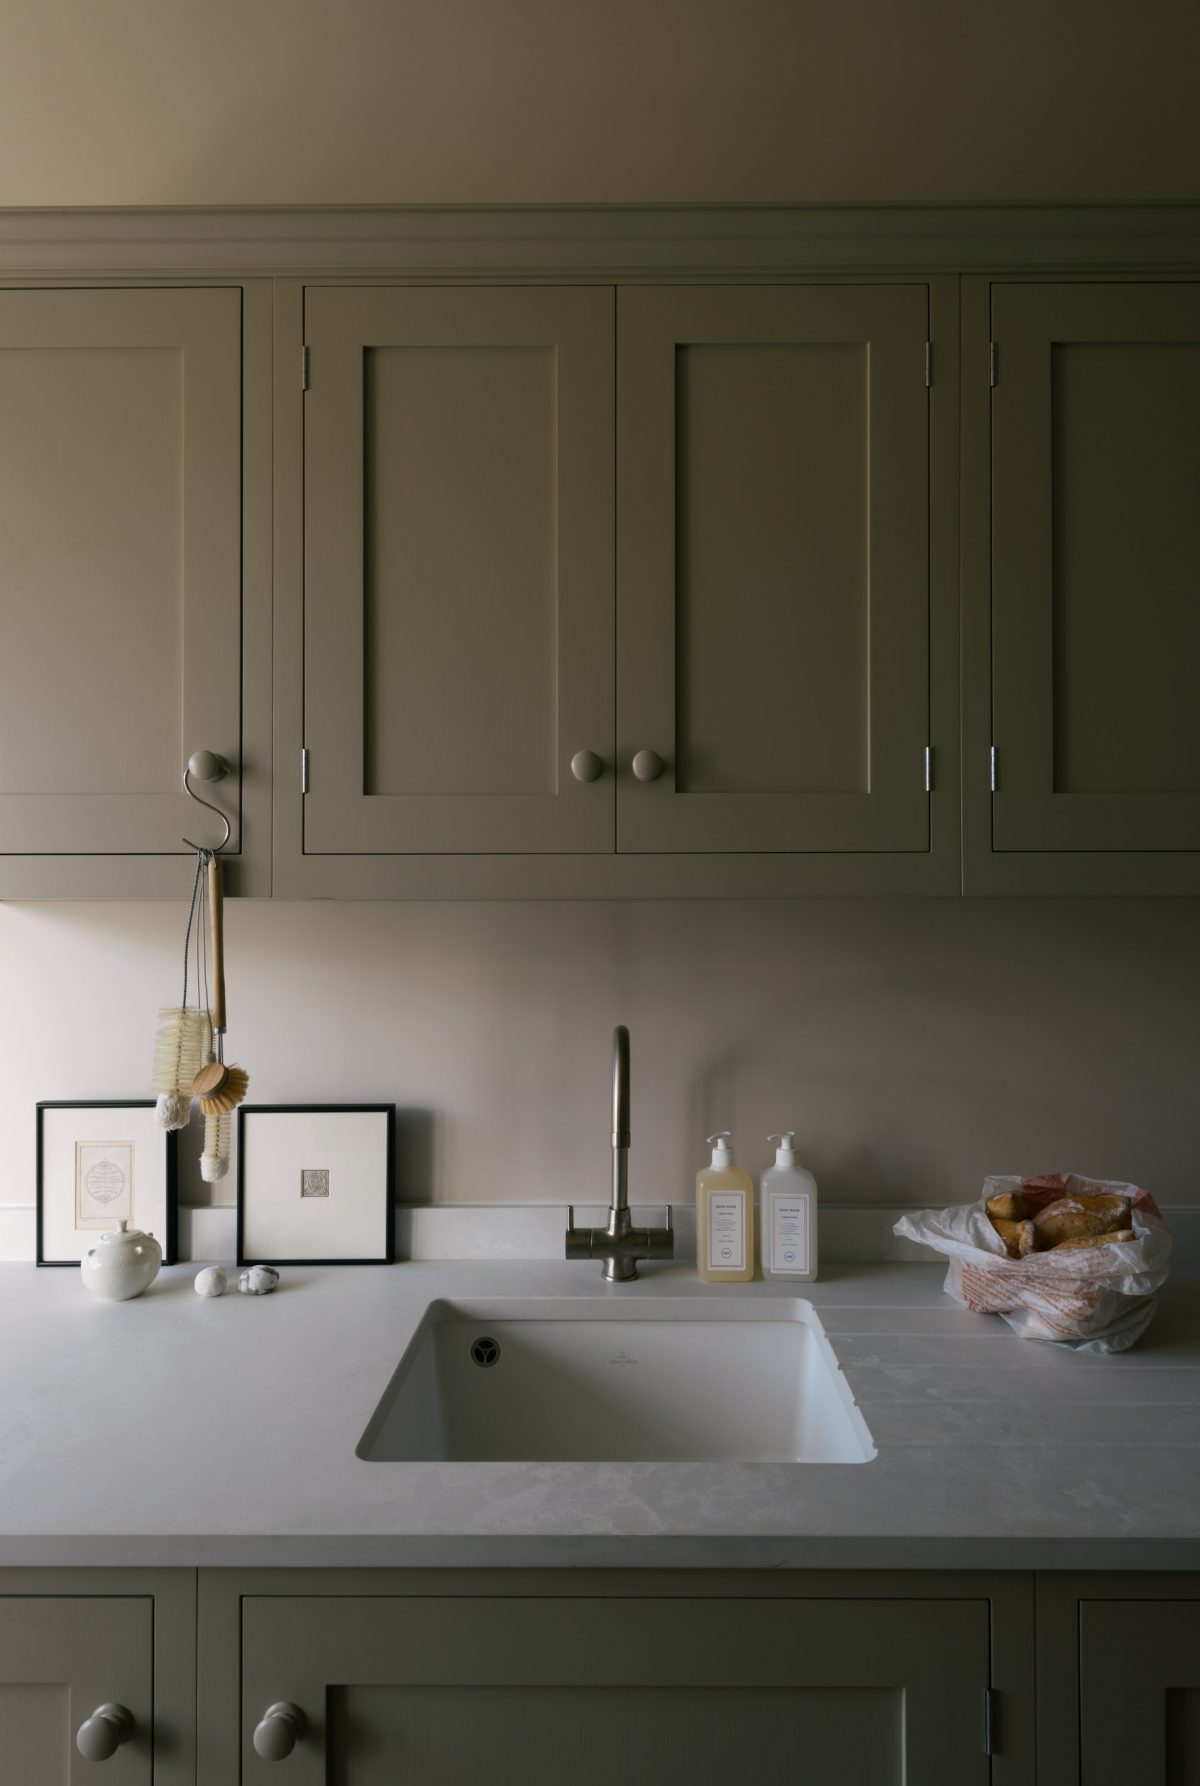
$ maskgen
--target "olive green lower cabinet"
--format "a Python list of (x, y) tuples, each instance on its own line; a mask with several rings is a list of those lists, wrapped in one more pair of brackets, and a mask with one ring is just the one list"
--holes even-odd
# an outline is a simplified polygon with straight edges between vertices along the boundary
[(97, 1779), (109, 1786), (181, 1786), (194, 1781), (195, 1665), (195, 1575), (187, 1571), (98, 1571), (9, 1570), (0, 1575), (0, 1786), (80, 1786)]
[(1200, 1579), (1193, 1575), (1116, 1576), (1096, 1575), (1042, 1575), (1037, 1580), (1038, 1667), (1038, 1786), (1179, 1786), (1194, 1786), (1200, 1779)]
[[(555, 1575), (507, 1572), (510, 1585), (452, 1570), (392, 1587), (385, 1574), (201, 1574), (200, 1786), (274, 1779), (360, 1786), (557, 1786), (564, 1778), (579, 1786), (724, 1786), (748, 1773), (763, 1786), (912, 1786), (1033, 1782), (1030, 1578), (766, 1576)], [(1004, 1759), (988, 1754), (988, 1690), (1003, 1675), (1011, 1698)]]

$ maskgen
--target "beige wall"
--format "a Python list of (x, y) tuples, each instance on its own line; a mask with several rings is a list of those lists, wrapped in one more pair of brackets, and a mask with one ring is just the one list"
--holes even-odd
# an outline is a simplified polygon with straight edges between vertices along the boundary
[[(985, 1171), (1068, 1167), (1143, 1180), (1168, 1202), (1197, 1201), (1200, 912), (1192, 902), (861, 902), (754, 905), (238, 906), (230, 912), (232, 1042), (260, 1100), (396, 1099), (401, 1106), (402, 1191), (411, 1198), (552, 1200), (604, 1191), (609, 1027), (622, 1019), (634, 1029), (634, 1197), (685, 1196), (708, 1129), (733, 1126), (747, 1165), (760, 1163), (766, 1129), (793, 1125), (829, 1196), (856, 1201), (938, 1201), (971, 1195)], [(1193, 0), (1012, 0), (1005, 7), (947, 0), (382, 0), (6, 0), (0, 12), (0, 205), (924, 199), (1198, 199), (1200, 185), (1195, 89), (1200, 13)], [(32, 1199), (34, 1100), (144, 1093), (157, 1004), (175, 996), (183, 879), (180, 906), (0, 907), (6, 1011), (0, 1082), (0, 1206)]]
[(1200, 199), (1200, 134), (1195, 123), (1200, 7), (1188, 0), (699, 0), (5, 0), (0, 12), (0, 205), (727, 201)]
[[(1199, 1203), (1200, 901), (853, 901), (763, 903), (451, 905), (234, 904), (228, 912), (231, 1055), (249, 1068), (257, 1101), (396, 1101), (400, 1108), (401, 1196), (419, 1201), (604, 1200), (608, 1186), (610, 1027), (621, 1020), (632, 1028), (634, 1090), (631, 1189), (635, 1200), (688, 1197), (707, 1132), (732, 1127), (743, 1164), (761, 1167), (767, 1131), (792, 1126), (826, 1194), (843, 1202), (941, 1203), (974, 1195), (985, 1172), (1071, 1169), (1146, 1183), (1167, 1203)], [(183, 902), (178, 906), (0, 906), (8, 1017), (0, 1091), (0, 1203), (29, 1203), (33, 1181), (33, 1106), (38, 1098), (146, 1096), (157, 1004), (176, 997)], [(190, 1164), (184, 1190), (192, 1201), (206, 1196)]]

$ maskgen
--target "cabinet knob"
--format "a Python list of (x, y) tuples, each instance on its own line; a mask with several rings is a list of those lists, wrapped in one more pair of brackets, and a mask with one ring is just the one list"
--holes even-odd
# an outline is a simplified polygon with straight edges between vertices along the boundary
[(222, 756), (207, 750), (193, 752), (189, 758), (187, 767), (191, 775), (204, 782), (216, 782), (224, 778), (228, 772), (229, 766)]
[(125, 1707), (114, 1703), (107, 1703), (98, 1707), (81, 1725), (77, 1733), (76, 1746), (81, 1755), (90, 1761), (102, 1761), (112, 1757), (120, 1746), (127, 1741), (134, 1729), (134, 1719)]
[(298, 1739), (304, 1735), (307, 1725), (304, 1713), (298, 1706), (288, 1702), (278, 1702), (270, 1706), (255, 1729), (253, 1739), (254, 1750), (263, 1760), (276, 1761), (287, 1758), (292, 1752)]
[(665, 762), (654, 750), (643, 749), (634, 754), (632, 762), (633, 773), (638, 780), (645, 783), (653, 782), (661, 776), (665, 767)]
[(571, 760), (570, 766), (572, 774), (577, 781), (584, 783), (593, 782), (602, 775), (604, 768), (603, 759), (592, 750), (582, 750), (575, 753)]

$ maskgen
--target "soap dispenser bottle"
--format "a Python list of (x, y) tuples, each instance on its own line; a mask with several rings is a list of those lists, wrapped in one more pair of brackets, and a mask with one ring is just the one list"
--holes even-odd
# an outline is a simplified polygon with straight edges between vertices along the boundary
[(762, 1259), (764, 1276), (812, 1282), (817, 1276), (817, 1185), (811, 1173), (797, 1164), (793, 1147), (794, 1132), (768, 1136), (769, 1141), (778, 1141), (774, 1166), (763, 1173), (761, 1183), (761, 1209)]
[(733, 1164), (728, 1131), (707, 1137), (712, 1150), (711, 1164), (697, 1174), (697, 1268), (700, 1278), (707, 1283), (749, 1282), (754, 1276), (753, 1184), (748, 1174)]

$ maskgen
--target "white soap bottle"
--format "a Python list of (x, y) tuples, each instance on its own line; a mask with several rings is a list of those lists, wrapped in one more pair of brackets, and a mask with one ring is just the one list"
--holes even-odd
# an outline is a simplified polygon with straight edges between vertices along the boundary
[(809, 1282), (816, 1279), (818, 1260), (818, 1189), (812, 1174), (797, 1164), (793, 1147), (794, 1131), (768, 1137), (769, 1141), (778, 1141), (774, 1166), (763, 1172), (761, 1182), (761, 1209), (762, 1261), (764, 1276)]

